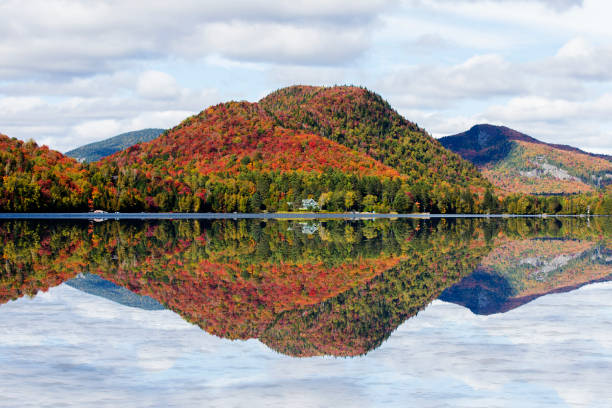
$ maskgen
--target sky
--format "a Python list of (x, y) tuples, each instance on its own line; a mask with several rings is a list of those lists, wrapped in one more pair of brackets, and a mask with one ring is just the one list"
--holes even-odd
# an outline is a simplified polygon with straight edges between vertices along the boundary
[(32, 298), (26, 297), (0, 305), (0, 391), (3, 406), (35, 407), (48, 406), (77, 407), (174, 407), (197, 406), (226, 407), (325, 407), (329, 406), (384, 407), (608, 407), (612, 394), (612, 339), (609, 334), (612, 323), (612, 310), (609, 306), (612, 282), (588, 285), (572, 292), (544, 296), (504, 314), (479, 316), (460, 306), (436, 300), (424, 310), (398, 327), (380, 347), (362, 356), (351, 358), (318, 357), (297, 359), (276, 353), (257, 340), (233, 341), (210, 335), (168, 310), (148, 311), (125, 306), (61, 285)]
[(273, 0), (188, 0), (160, 1), (104, 0), (93, 2), (82, 0), (0, 0), (0, 132), (24, 140), (32, 139), (62, 152), (121, 133), (151, 127), (168, 128), (213, 104), (231, 100), (256, 101), (272, 91), (293, 84), (325, 85), (348, 84), (364, 86), (384, 97), (400, 113), (437, 137), (459, 133), (478, 123), (502, 124), (548, 142), (569, 144), (594, 152), (612, 154), (612, 27), (608, 18), (612, 13), (612, 2), (605, 0), (295, 0), (291, 1)]

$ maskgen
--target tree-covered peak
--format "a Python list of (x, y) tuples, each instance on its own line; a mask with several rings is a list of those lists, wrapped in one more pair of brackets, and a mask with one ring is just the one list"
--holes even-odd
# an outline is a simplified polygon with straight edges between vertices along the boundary
[(353, 149), (365, 153), (387, 165), (393, 167), (405, 175), (413, 182), (421, 181), (430, 186), (438, 185), (444, 181), (463, 187), (486, 187), (490, 184), (480, 175), (472, 164), (446, 149), (436, 140), (416, 124), (407, 120), (396, 111), (379, 95), (364, 88), (349, 86), (319, 87), (301, 86), (293, 86), (273, 92), (259, 102), (275, 119), (278, 123), (287, 128), (308, 130)]

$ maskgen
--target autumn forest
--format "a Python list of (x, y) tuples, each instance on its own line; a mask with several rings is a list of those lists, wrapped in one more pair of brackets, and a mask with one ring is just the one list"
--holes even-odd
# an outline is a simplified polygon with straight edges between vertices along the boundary
[(359, 87), (318, 87), (294, 86), (274, 92), (257, 103), (229, 102), (213, 106), (189, 118), (152, 141), (137, 144), (94, 162), (82, 163), (46, 147), (0, 135), (0, 212), (84, 212), (98, 210), (113, 212), (279, 212), (304, 210), (330, 212), (425, 213), (612, 214), (612, 195), (609, 185), (557, 194), (534, 194), (521, 188), (501, 188), (469, 161), (447, 149), (416, 124), (406, 120), (378, 95)]

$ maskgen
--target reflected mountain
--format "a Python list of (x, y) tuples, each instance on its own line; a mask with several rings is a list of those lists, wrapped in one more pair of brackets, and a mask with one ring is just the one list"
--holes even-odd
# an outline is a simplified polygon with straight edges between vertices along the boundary
[(76, 277), (65, 282), (66, 284), (83, 292), (107, 299), (126, 306), (138, 308), (146, 310), (163, 310), (166, 308), (154, 299), (148, 296), (139, 295), (111, 282), (93, 274), (85, 273), (87, 274), (80, 274)]
[(209, 333), (226, 339), (257, 339), (280, 353), (300, 357), (320, 355), (351, 356), (367, 353), (382, 344), (397, 327), (439, 297), (463, 305), (480, 314), (508, 310), (536, 296), (610, 277), (611, 269), (610, 220), (606, 218), (588, 219), (481, 219), (383, 220), (352, 221), (336, 220), (302, 222), (283, 220), (204, 220), (107, 222), (103, 223), (73, 222), (14, 221), (0, 223), (1, 261), (0, 274), (0, 304), (43, 291), (63, 283), (128, 306), (154, 310), (166, 307)]
[(571, 235), (561, 238), (544, 237), (512, 241), (499, 245), (488, 255), (483, 260), (474, 273), (442, 293), (439, 299), (462, 305), (470, 309), (473, 313), (485, 315), (507, 312), (544, 295), (570, 291), (591, 283), (612, 280), (612, 251), (602, 236), (594, 235), (587, 237), (576, 238)]

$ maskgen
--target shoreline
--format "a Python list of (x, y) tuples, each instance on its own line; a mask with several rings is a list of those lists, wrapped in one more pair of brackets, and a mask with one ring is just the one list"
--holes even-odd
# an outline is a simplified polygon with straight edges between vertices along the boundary
[(408, 218), (418, 219), (445, 218), (541, 218), (574, 217), (578, 218), (601, 217), (609, 217), (609, 215), (563, 214), (550, 215), (546, 214), (531, 215), (511, 214), (435, 214), (413, 213), (406, 214), (376, 213), (0, 213), (0, 220), (21, 219), (66, 219), (89, 220), (135, 220), (158, 219), (297, 219), (375, 219), (385, 219)]

